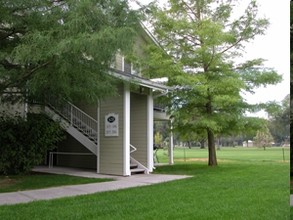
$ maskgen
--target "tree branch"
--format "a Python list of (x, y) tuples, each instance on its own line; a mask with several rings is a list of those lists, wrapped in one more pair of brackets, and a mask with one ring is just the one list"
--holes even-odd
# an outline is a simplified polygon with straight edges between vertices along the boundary
[(48, 61), (44, 63), (37, 66), (32, 69), (30, 69), (22, 74), (14, 80), (12, 82), (11, 79), (10, 79), (3, 83), (0, 87), (0, 93), (2, 93), (5, 89), (13, 87), (18, 87), (22, 83), (26, 81), (30, 78), (31, 78), (34, 73), (40, 69), (45, 67), (51, 63), (53, 61)]

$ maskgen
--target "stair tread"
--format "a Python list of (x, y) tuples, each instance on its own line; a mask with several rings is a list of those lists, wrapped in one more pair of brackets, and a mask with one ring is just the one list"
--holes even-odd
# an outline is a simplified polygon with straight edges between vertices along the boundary
[(132, 171), (130, 172), (144, 172), (145, 170), (141, 168), (135, 168), (130, 170)]

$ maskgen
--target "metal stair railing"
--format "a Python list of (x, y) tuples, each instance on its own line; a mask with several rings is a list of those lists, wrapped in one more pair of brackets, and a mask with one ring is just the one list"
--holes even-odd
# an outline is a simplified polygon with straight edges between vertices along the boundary
[(86, 136), (92, 141), (97, 144), (98, 142), (98, 121), (89, 115), (73, 104), (67, 101), (65, 101), (61, 104), (53, 103), (55, 102), (51, 100), (46, 104), (53, 110), (69, 122), (69, 124), (77, 129)]
[[(138, 168), (143, 169), (144, 171), (144, 173), (148, 174), (149, 172), (148, 168), (146, 167), (138, 161), (132, 157), (130, 157), (131, 162), (135, 163), (136, 165), (137, 163)], [(138, 150), (137, 149), (137, 148), (130, 144), (130, 154)]]

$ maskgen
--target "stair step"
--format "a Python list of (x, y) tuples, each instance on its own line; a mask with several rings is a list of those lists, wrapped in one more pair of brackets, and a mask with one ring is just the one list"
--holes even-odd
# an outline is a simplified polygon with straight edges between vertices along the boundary
[(131, 174), (140, 174), (145, 172), (145, 170), (140, 168), (134, 168), (136, 169), (131, 169)]
[(137, 164), (130, 164), (130, 169), (134, 169), (139, 167), (138, 166)]

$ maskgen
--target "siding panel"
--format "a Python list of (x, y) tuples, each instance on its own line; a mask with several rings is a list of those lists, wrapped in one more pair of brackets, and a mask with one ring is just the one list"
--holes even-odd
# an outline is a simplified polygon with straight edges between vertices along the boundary
[[(100, 115), (100, 169), (100, 173), (103, 173), (117, 175), (123, 175), (123, 95), (118, 96), (109, 98), (101, 102)], [(105, 137), (105, 115), (110, 113), (114, 113), (119, 115), (119, 137)], [(122, 86), (119, 89), (119, 94), (123, 94), (123, 89)]]
[[(53, 156), (57, 158), (57, 165), (59, 166), (72, 167), (81, 168), (96, 169), (96, 155), (92, 154), (93, 155), (55, 155)], [(58, 152), (79, 153), (91, 153), (91, 152), (71, 136), (68, 133), (66, 139), (59, 144), (58, 148)]]
[(148, 96), (139, 94), (133, 93), (131, 93), (131, 129), (130, 127), (131, 133), (131, 144), (137, 148), (137, 151), (131, 154), (132, 158), (133, 157), (145, 166), (147, 166), (147, 97)]

